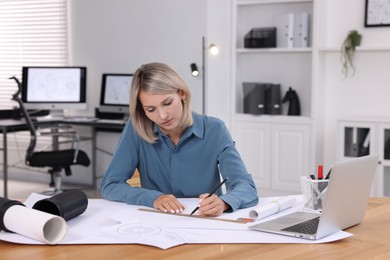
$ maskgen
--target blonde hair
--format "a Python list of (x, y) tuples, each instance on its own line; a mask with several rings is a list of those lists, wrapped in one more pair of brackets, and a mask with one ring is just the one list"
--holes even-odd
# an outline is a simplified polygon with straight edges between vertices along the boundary
[(184, 129), (192, 125), (192, 113), (190, 108), (191, 98), (191, 94), (189, 88), (179, 74), (169, 66), (163, 63), (153, 62), (155, 63), (148, 63), (143, 65), (137, 69), (132, 79), (129, 104), (130, 102), (130, 116), (133, 127), (137, 134), (143, 139), (150, 143), (155, 143), (157, 139), (153, 132), (153, 123), (146, 115), (139, 99), (139, 95), (140, 91), (158, 94), (169, 94), (181, 91), (185, 94), (186, 100), (182, 100), (183, 108), (183, 114), (178, 126), (182, 129)]

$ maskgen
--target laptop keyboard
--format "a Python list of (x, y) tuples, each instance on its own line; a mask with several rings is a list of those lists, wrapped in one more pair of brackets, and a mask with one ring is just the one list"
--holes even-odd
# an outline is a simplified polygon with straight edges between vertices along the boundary
[(296, 232), (306, 234), (315, 234), (317, 230), (319, 222), (319, 217), (318, 217), (311, 219), (285, 228), (281, 230), (283, 231)]

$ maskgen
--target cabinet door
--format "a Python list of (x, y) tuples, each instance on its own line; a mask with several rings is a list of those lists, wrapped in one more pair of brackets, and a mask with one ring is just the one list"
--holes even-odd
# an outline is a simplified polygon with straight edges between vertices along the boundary
[(272, 189), (287, 192), (301, 193), (300, 178), (303, 175), (308, 175), (310, 170), (310, 155), (311, 151), (310, 149), (311, 129), (310, 125), (279, 124), (275, 124), (272, 128), (272, 178)]
[[(337, 160), (346, 160), (357, 157), (373, 154), (378, 152), (378, 130), (379, 132), (379, 139), (384, 140), (385, 131), (386, 127), (384, 126), (378, 129), (378, 125), (374, 122), (365, 121), (341, 120), (339, 123), (339, 135), (338, 146), (339, 144), (338, 153), (339, 153)], [(373, 188), (372, 186), (371, 196), (383, 196), (383, 167), (378, 167), (374, 179)], [(380, 159), (378, 160), (383, 161), (383, 152), (379, 151)], [(379, 140), (379, 144), (385, 142)]]
[(236, 122), (235, 125), (234, 130), (237, 148), (240, 153), (243, 160), (248, 171), (252, 176), (257, 187), (260, 192), (262, 188), (270, 188), (270, 174), (271, 146), (270, 133), (271, 127), (267, 124), (262, 124), (251, 122)]
[(375, 124), (368, 122), (346, 121), (340, 121), (339, 124), (339, 156), (338, 160), (344, 160), (348, 159), (352, 157), (357, 157), (366, 155), (371, 154), (376, 151), (375, 146), (375, 133), (376, 131)]
[(384, 123), (379, 125), (378, 143), (378, 147), (380, 166), (379, 164), (377, 172), (374, 180), (374, 190), (371, 196), (390, 196), (390, 124)]

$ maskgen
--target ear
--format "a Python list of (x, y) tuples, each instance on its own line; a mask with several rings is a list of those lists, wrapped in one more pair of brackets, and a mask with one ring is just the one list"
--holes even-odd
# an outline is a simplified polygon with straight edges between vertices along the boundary
[(181, 89), (179, 91), (179, 95), (182, 100), (186, 100), (187, 96), (186, 92)]

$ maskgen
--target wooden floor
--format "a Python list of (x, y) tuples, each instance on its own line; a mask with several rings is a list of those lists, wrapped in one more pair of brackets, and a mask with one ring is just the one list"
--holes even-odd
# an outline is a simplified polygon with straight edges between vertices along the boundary
[[(8, 199), (21, 199), (26, 198), (32, 193), (39, 193), (53, 189), (49, 187), (48, 183), (43, 183), (27, 181), (12, 180), (8, 180)], [(78, 187), (76, 184), (71, 186), (65, 184), (64, 189), (76, 188), (82, 190), (86, 193), (89, 198), (101, 198), (101, 196), (99, 188), (96, 189), (86, 188), (82, 186)], [(138, 171), (134, 174), (133, 178), (128, 181), (129, 184), (133, 186), (140, 186), (140, 181)], [(0, 197), (4, 197), (3, 188), (3, 182), (0, 177)]]
[[(47, 183), (30, 182), (15, 180), (8, 180), (8, 199), (23, 199), (28, 197), (32, 193), (40, 193), (52, 190)], [(67, 189), (74, 188), (80, 189), (90, 198), (101, 198), (100, 191), (99, 189), (94, 189), (82, 187), (74, 186), (64, 185), (63, 189)], [(3, 188), (3, 182), (0, 178), (0, 197), (4, 197)]]

